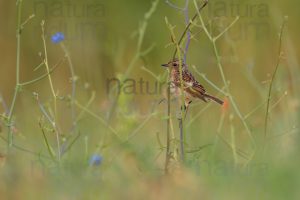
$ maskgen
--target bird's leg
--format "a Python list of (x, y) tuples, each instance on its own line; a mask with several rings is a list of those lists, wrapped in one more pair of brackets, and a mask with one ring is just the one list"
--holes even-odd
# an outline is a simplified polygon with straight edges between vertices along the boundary
[(192, 102), (193, 101), (189, 100), (185, 102), (184, 109), (185, 112), (184, 116), (184, 120), (185, 120), (188, 112), (189, 106)]

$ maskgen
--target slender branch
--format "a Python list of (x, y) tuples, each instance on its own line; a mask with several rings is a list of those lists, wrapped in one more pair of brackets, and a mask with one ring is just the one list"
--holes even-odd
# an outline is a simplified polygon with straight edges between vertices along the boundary
[(21, 22), (22, 14), (22, 0), (18, 0), (17, 3), (18, 8), (17, 17), (18, 21), (17, 22), (17, 42), (16, 61), (16, 84), (13, 99), (10, 108), (7, 122), (8, 124), (8, 143), (7, 147), (9, 152), (9, 148), (13, 145), (13, 138), (12, 123), (12, 119), (15, 107), (18, 94), (20, 90), (20, 85), (19, 87), (20, 79), (20, 60), (21, 44), (21, 40), (22, 26)]
[[(181, 111), (181, 116), (178, 118), (180, 131), (180, 148), (182, 163), (184, 160), (184, 148), (185, 138), (183, 124), (183, 120), (184, 118), (182, 110)], [(183, 81), (183, 64), (181, 59), (179, 59), (180, 84), (181, 94), (181, 108), (184, 108), (185, 106), (185, 97)], [(173, 27), (168, 21), (166, 17), (166, 24), (167, 24), (170, 31), (171, 32), (172, 40), (176, 46), (178, 54), (178, 57), (181, 58), (180, 46), (179, 45), (176, 39), (175, 33), (174, 32)], [(169, 69), (170, 77), (171, 79), (171, 69)]]
[[(51, 158), (47, 156), (43, 155), (39, 153), (34, 152), (30, 150), (26, 149), (15, 144), (13, 144), (12, 147), (14, 147), (14, 148), (23, 152), (31, 154), (36, 156), (45, 158), (50, 160)], [(0, 139), (1, 139), (6, 142), (7, 142), (9, 141), (0, 135)]]
[(48, 152), (50, 155), (53, 161), (56, 161), (54, 152), (53, 151), (50, 145), (47, 137), (43, 127), (42, 126), (41, 122), (39, 122), (39, 126), (42, 132), (45, 144), (47, 148)]
[[(52, 121), (49, 117), (48, 119), (51, 124), (56, 131), (56, 136), (58, 152), (58, 160), (60, 163), (61, 157), (61, 149), (60, 140), (60, 136), (57, 126), (58, 128), (57, 121), (57, 95), (56, 95), (52, 79), (50, 71), (50, 69), (48, 61), (48, 55), (46, 42), (45, 33), (45, 21), (42, 21), (41, 24), (42, 33), (42, 37), (44, 52), (44, 61), (46, 69), (48, 76), (49, 83), (51, 91), (53, 97), (54, 107), (54, 118)], [(39, 104), (42, 111), (43, 111), (42, 106), (39, 102)], [(46, 114), (45, 110), (43, 113)]]
[[(214, 53), (217, 61), (217, 65), (219, 69), (225, 88), (226, 92), (236, 114), (237, 114), (241, 121), (250, 139), (253, 146), (253, 152), (251, 156), (252, 159), (255, 154), (256, 150), (256, 143), (254, 138), (249, 127), (237, 105), (233, 97), (230, 92), (229, 86), (226, 78), (220, 58), (216, 43), (216, 39), (211, 35), (207, 29), (200, 13), (198, 7), (196, 0), (194, 0), (194, 4), (198, 12), (198, 16), (202, 26), (207, 36), (211, 42), (213, 46)], [(238, 20), (238, 17), (225, 29), (226, 31), (222, 31), (217, 37), (217, 39), (221, 36), (232, 27)], [(248, 161), (249, 162), (251, 159), (248, 160)]]
[(188, 5), (188, 0), (186, 0), (186, 3), (184, 8), (179, 7), (174, 4), (168, 0), (166, 0), (165, 3), (169, 5), (171, 7), (178, 10), (183, 11), (185, 10)]
[(185, 149), (184, 144), (186, 140), (185, 141), (185, 137), (183, 129), (183, 119), (181, 119), (183, 118), (179, 119), (179, 123), (180, 135), (180, 153), (181, 161), (184, 162), (185, 160)]
[(215, 89), (222, 94), (226, 96), (228, 96), (228, 94), (222, 89), (217, 86), (211, 81), (207, 78), (205, 74), (199, 72), (197, 68), (193, 65), (194, 66), (192, 66), (196, 73), (199, 75), (208, 83)]
[[(185, 4), (184, 8), (181, 8), (175, 5), (168, 0), (166, 0), (166, 3), (173, 8), (179, 10), (183, 12), (185, 16), (185, 25), (186, 27), (189, 23), (189, 11), (188, 7), (189, 3), (189, 0), (185, 0)], [(185, 48), (184, 53), (184, 63), (186, 63), (188, 49), (190, 44), (191, 38), (191, 33), (188, 29), (187, 34), (187, 39)], [(187, 67), (187, 65), (184, 66)]]
[(168, 118), (167, 121), (167, 136), (166, 141), (167, 139), (166, 150), (165, 167), (165, 174), (168, 174), (169, 170), (168, 167), (169, 169), (170, 153), (170, 138), (171, 120), (171, 89), (170, 87), (171, 73), (169, 72), (167, 95), (167, 113)]
[(220, 34), (215, 37), (214, 36), (214, 41), (216, 41), (224, 34), (238, 21), (240, 17), (238, 15), (233, 22), (223, 30)]
[(35, 79), (33, 79), (33, 80), (21, 83), (20, 82), (20, 86), (26, 86), (36, 83), (41, 80), (47, 77), (56, 70), (59, 66), (64, 60), (64, 58), (62, 58), (54, 67), (50, 69), (49, 74), (48, 72)]
[(282, 24), (279, 36), (279, 44), (278, 53), (277, 62), (272, 76), (268, 92), (267, 101), (267, 105), (265, 118), (264, 135), (264, 143), (266, 143), (267, 134), (268, 124), (269, 111), (271, 95), (274, 81), (281, 61), (282, 40), (284, 28), (286, 24), (287, 20), (285, 18)]
[[(191, 37), (191, 33), (188, 29), (187, 36), (187, 40), (184, 53), (184, 62), (186, 63), (187, 57), (187, 53), (190, 45)], [(184, 12), (185, 16), (185, 20), (186, 26), (189, 22), (189, 12), (188, 8), (189, 0), (186, 0), (186, 4)], [(186, 66), (188, 65), (184, 65)]]
[[(208, 4), (208, 0), (204, 0), (203, 4), (198, 10), (197, 8), (197, 12), (190, 21), (186, 27), (179, 40), (178, 41), (178, 42), (179, 47), (181, 43), (184, 38), (190, 27), (196, 19), (198, 16), (201, 10)], [(173, 58), (175, 58), (178, 50), (177, 49), (176, 47), (173, 55)]]
[(50, 74), (50, 70), (48, 60), (48, 56), (46, 43), (45, 34), (45, 29), (44, 24), (45, 26), (45, 21), (43, 21), (41, 22), (42, 34), (42, 38), (44, 50), (44, 57), (45, 55), (44, 61), (46, 68), (48, 76), (48, 78), (52, 95), (54, 99), (54, 112), (55, 117), (54, 117), (56, 121), (57, 109), (57, 96), (55, 92), (55, 90), (53, 84), (52, 78)]
[(29, 16), (21, 25), (21, 29), (25, 28), (24, 27), (29, 21), (35, 17), (35, 14), (33, 14)]
[(68, 144), (70, 145), (68, 145), (64, 148), (62, 150), (62, 154), (63, 154), (69, 151), (79, 138), (80, 138), (81, 134), (79, 132), (76, 137)]
[[(37, 93), (34, 93), (35, 96), (39, 107), (40, 109), (40, 110), (46, 118), (53, 128), (55, 132), (56, 137), (58, 157), (58, 161), (60, 162), (61, 158), (61, 148), (60, 139), (59, 134), (60, 136), (59, 130), (56, 123), (55, 119), (52, 119), (50, 115), (47, 112), (42, 104), (39, 100), (39, 97)], [(49, 146), (48, 147), (49, 149)]]

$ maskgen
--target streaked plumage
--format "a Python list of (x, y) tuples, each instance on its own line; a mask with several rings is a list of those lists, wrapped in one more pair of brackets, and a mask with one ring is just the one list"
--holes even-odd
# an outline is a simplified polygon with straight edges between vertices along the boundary
[[(223, 105), (223, 101), (215, 97), (208, 94), (207, 94), (205, 89), (194, 77), (188, 70), (185, 64), (182, 61), (182, 86), (185, 93), (185, 107), (187, 108), (188, 106), (191, 102), (193, 98), (198, 98), (204, 101), (204, 102), (208, 102), (208, 100), (212, 100), (219, 104)], [(180, 67), (180, 63), (178, 59), (175, 59), (166, 64), (164, 64), (161, 66), (169, 67), (171, 71), (171, 92), (176, 95), (180, 95), (181, 93), (181, 88)]]

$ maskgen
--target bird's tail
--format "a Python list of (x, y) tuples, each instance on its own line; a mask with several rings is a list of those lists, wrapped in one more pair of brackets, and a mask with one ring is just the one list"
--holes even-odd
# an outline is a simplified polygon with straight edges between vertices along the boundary
[(208, 99), (212, 100), (221, 105), (225, 104), (224, 103), (223, 101), (215, 97), (208, 94), (204, 94), (204, 97)]

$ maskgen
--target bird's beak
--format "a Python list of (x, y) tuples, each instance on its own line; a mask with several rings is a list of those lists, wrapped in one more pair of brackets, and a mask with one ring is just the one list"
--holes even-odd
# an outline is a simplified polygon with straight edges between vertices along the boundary
[(167, 67), (168, 67), (168, 64), (163, 64), (160, 66)]

